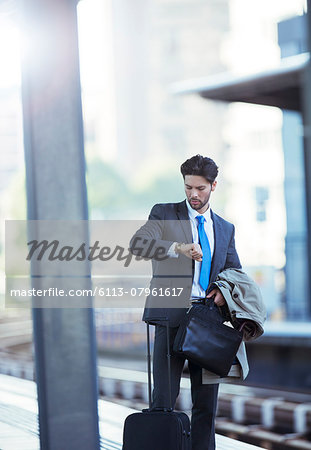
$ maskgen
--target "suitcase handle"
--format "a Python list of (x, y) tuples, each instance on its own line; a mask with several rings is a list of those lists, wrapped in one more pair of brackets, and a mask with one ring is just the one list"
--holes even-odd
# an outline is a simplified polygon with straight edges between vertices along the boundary
[[(152, 319), (152, 322), (161, 324), (162, 322), (166, 322), (167, 340), (167, 357), (168, 373), (169, 395), (169, 408), (154, 408), (154, 411), (173, 411), (172, 405), (171, 382), (171, 372), (170, 357), (171, 359), (170, 350), (169, 327), (169, 319), (166, 317), (159, 317), (161, 318)], [(150, 339), (150, 324), (148, 320), (146, 320), (147, 330), (147, 356), (148, 378), (148, 390), (149, 410), (151, 410), (151, 362)]]
[[(158, 407), (152, 408), (152, 411), (155, 412), (171, 412), (173, 411), (172, 408)], [(146, 408), (148, 409), (142, 409), (142, 412), (150, 412), (150, 408)]]

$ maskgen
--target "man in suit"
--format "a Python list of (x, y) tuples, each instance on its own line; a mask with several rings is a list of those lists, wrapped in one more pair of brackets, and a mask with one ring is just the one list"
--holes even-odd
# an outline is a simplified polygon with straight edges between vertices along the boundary
[[(154, 386), (152, 407), (169, 407), (166, 328), (163, 324), (157, 323), (156, 319), (161, 317), (169, 319), (169, 327), (171, 351), (171, 390), (172, 406), (174, 406), (179, 392), (180, 379), (185, 361), (182, 357), (172, 354), (172, 347), (179, 325), (192, 301), (197, 301), (206, 297), (213, 298), (215, 307), (224, 306), (226, 302), (219, 289), (209, 289), (209, 285), (214, 281), (219, 273), (228, 268), (242, 268), (235, 247), (234, 226), (213, 212), (210, 207), (210, 198), (217, 185), (218, 168), (212, 159), (197, 155), (184, 162), (181, 166), (181, 171), (184, 181), (186, 200), (179, 203), (157, 204), (152, 209), (147, 222), (136, 232), (131, 241), (130, 248), (133, 254), (145, 256), (148, 248), (148, 257), (152, 259), (153, 273), (150, 288), (150, 294), (147, 298), (143, 319), (156, 325), (153, 359), (153, 370)], [(192, 450), (213, 450), (215, 446), (215, 430), (214, 425), (218, 391), (218, 384), (202, 384), (202, 369), (189, 361), (192, 401), (191, 434)]]

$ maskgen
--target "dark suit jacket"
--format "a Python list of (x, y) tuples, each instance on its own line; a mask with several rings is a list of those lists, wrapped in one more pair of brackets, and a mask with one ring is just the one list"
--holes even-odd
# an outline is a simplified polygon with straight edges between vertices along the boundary
[[(134, 255), (146, 256), (152, 260), (153, 276), (150, 285), (151, 292), (147, 299), (143, 316), (143, 320), (148, 320), (152, 323), (153, 318), (167, 318), (171, 326), (178, 326), (190, 305), (191, 293), (194, 269), (194, 261), (182, 255), (177, 258), (167, 257), (167, 253), (173, 242), (192, 243), (192, 236), (191, 225), (185, 200), (179, 203), (156, 204), (152, 209), (147, 222), (133, 236), (130, 243), (130, 250)], [(210, 284), (214, 281), (219, 273), (228, 268), (242, 268), (235, 248), (234, 229), (233, 225), (211, 211), (211, 217), (213, 221), (215, 243), (210, 276)]]

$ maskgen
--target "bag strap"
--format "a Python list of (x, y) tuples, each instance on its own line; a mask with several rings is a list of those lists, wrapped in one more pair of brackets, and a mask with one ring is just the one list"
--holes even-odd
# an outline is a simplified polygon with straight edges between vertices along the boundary
[[(171, 359), (170, 350), (169, 325), (169, 321), (167, 317), (163, 317), (154, 319), (151, 322), (161, 324), (166, 321), (167, 346), (167, 356), (168, 376), (169, 398), (169, 411), (173, 411), (172, 405), (171, 382), (171, 364), (170, 357)], [(151, 362), (150, 339), (150, 325), (149, 321), (146, 321), (147, 329), (147, 357), (148, 379), (148, 393), (149, 409), (151, 409)], [(163, 407), (158, 409), (163, 410)]]

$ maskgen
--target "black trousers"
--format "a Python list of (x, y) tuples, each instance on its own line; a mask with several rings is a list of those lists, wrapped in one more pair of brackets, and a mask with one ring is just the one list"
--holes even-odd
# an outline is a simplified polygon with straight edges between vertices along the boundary
[[(217, 403), (218, 390), (219, 384), (202, 384), (202, 369), (189, 361), (189, 368), (191, 383), (192, 408), (191, 427), (191, 434), (192, 450), (215, 450), (215, 419)], [(169, 407), (168, 379), (167, 356), (167, 336), (166, 327), (161, 325), (156, 325), (153, 358), (153, 377), (154, 381), (153, 398), (152, 407)], [(173, 344), (178, 328), (169, 328), (170, 336), (171, 370), (171, 387), (172, 405), (174, 408), (180, 388), (180, 381), (185, 359), (174, 354), (172, 348)]]

